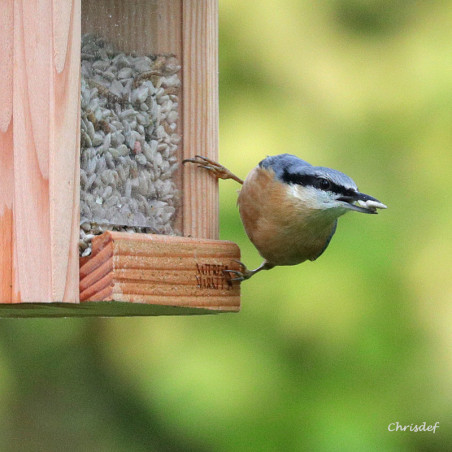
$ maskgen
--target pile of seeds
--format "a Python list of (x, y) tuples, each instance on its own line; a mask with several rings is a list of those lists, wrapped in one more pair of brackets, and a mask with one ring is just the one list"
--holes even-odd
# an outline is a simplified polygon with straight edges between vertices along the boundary
[(116, 51), (111, 44), (100, 38), (86, 34), (82, 39), (81, 83), (81, 134), (80, 253), (84, 257), (91, 253), (90, 242), (93, 236), (101, 233), (105, 230), (121, 230), (129, 232), (150, 232), (164, 234), (175, 234), (173, 226), (179, 194), (172, 176), (177, 167), (177, 151), (181, 138), (177, 131), (180, 80), (178, 74), (180, 67), (174, 55), (159, 55), (137, 56)]

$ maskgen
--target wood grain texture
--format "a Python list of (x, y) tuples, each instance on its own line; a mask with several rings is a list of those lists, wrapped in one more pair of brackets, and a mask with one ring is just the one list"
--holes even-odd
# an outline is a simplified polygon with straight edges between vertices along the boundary
[(13, 276), (12, 270), (13, 254), (13, 204), (14, 192), (13, 149), (13, 41), (14, 34), (13, 27), (14, 0), (4, 0), (2, 6), (0, 16), (0, 302), (11, 302), (13, 298), (12, 286)]
[[(214, 160), (218, 160), (218, 0), (184, 0), (182, 16), (183, 24), (182, 40), (183, 44), (183, 87), (184, 91), (183, 108), (183, 134), (184, 138), (183, 153), (183, 158), (190, 158), (197, 154), (205, 156)], [(208, 174), (193, 166), (188, 166), (184, 168), (183, 181), (183, 235), (192, 237), (218, 239), (218, 182)]]
[(104, 37), (118, 49), (127, 53), (135, 52), (142, 55), (165, 53), (181, 54), (181, 22), (182, 0), (82, 0), (82, 33), (92, 33)]
[(231, 242), (147, 234), (132, 234), (113, 232), (107, 232), (93, 239), (93, 252), (91, 258), (80, 268), (80, 301), (113, 301), (147, 303), (174, 306), (199, 307), (224, 311), (238, 311), (240, 307), (240, 283), (230, 281), (229, 275), (223, 273), (223, 269), (239, 269), (235, 259), (241, 258), (238, 246)]
[[(13, 171), (14, 175), (13, 214), (13, 240), (14, 246), (12, 292), (12, 301), (17, 302), (78, 302), (78, 266), (79, 190), (79, 109), (80, 35), (80, 0), (14, 0), (13, 31)], [(1, 179), (2, 190), (5, 182)]]

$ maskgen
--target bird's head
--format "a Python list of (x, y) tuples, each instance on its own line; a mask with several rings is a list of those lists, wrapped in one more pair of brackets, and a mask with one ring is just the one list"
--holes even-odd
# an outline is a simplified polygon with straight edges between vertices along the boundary
[(383, 209), (387, 207), (372, 196), (360, 192), (356, 184), (350, 177), (339, 171), (330, 168), (313, 166), (295, 156), (288, 154), (283, 154), (267, 158), (258, 164), (261, 168), (274, 170), (276, 179), (290, 187), (289, 193), (300, 200), (304, 205), (314, 210), (327, 212), (336, 218), (350, 210), (372, 214), (376, 214), (378, 209)]

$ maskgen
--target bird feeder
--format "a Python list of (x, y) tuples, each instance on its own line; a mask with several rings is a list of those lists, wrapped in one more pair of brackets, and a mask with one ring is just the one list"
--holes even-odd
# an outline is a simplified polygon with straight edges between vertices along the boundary
[(176, 314), (199, 314), (240, 310), (240, 287), (224, 270), (239, 270), (240, 249), (234, 243), (218, 240), (218, 182), (206, 172), (192, 165), (183, 168), (181, 160), (200, 154), (215, 160), (218, 156), (218, 103), (217, 48), (218, 0), (5, 0), (0, 17), (0, 208), (0, 317), (110, 316)]

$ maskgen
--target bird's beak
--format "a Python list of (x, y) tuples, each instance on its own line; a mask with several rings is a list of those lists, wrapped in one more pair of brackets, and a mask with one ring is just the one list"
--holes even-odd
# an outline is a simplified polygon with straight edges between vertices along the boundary
[(373, 214), (377, 214), (377, 209), (385, 209), (388, 207), (375, 198), (369, 195), (358, 192), (354, 194), (349, 196), (342, 196), (337, 200), (343, 201), (343, 206), (348, 209), (353, 210), (364, 213)]

